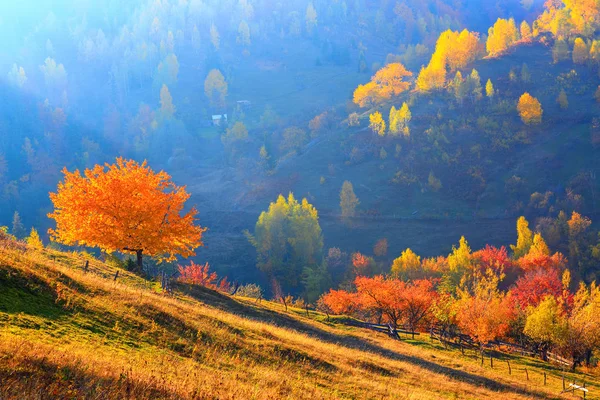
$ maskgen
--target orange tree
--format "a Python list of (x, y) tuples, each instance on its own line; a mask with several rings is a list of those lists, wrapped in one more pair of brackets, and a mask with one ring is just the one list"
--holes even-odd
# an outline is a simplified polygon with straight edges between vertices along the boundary
[(195, 207), (183, 215), (184, 204), (190, 196), (183, 187), (176, 186), (169, 175), (163, 171), (156, 173), (149, 168), (145, 162), (141, 164), (134, 161), (117, 158), (116, 164), (103, 166), (97, 165), (92, 169), (86, 169), (83, 175), (77, 170), (73, 172), (63, 169), (64, 181), (59, 183), (57, 192), (49, 194), (55, 211), (48, 216), (56, 221), (56, 229), (50, 229), (49, 233), (52, 239), (63, 244), (98, 247), (108, 252), (117, 251), (136, 254), (138, 267), (142, 267), (142, 256), (146, 254), (170, 261), (174, 260), (177, 254), (186, 257), (195, 255), (194, 250), (203, 245), (202, 236), (206, 229), (195, 224), (197, 212)]

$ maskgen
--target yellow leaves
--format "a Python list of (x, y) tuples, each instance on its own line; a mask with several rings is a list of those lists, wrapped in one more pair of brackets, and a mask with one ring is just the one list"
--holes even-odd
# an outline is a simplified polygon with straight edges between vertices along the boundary
[[(519, 40), (519, 34), (515, 22), (512, 18), (508, 20), (499, 18), (494, 25), (488, 31), (488, 39), (486, 43), (486, 48), (489, 56), (496, 56), (508, 50), (513, 44)], [(526, 34), (528, 29), (522, 27)]]
[(36, 229), (32, 227), (29, 237), (26, 239), (27, 245), (33, 248), (38, 250), (43, 249), (44, 246)]
[(379, 70), (372, 78), (370, 82), (364, 85), (359, 85), (355, 91), (353, 97), (353, 102), (361, 107), (372, 106), (379, 103), (383, 100), (387, 100), (399, 95), (410, 88), (411, 83), (404, 80), (413, 74), (405, 68), (401, 63), (392, 63)]
[(386, 131), (386, 124), (380, 112), (375, 112), (369, 116), (370, 125), (369, 126), (373, 132), (379, 135), (380, 136), (384, 136)]
[(228, 93), (228, 85), (223, 75), (218, 69), (214, 69), (209, 72), (206, 78), (204, 84), (204, 88), (205, 94), (210, 101), (212, 106), (217, 107), (225, 107), (226, 98)]
[(83, 176), (78, 170), (71, 172), (63, 169), (64, 181), (59, 183), (57, 192), (49, 194), (56, 210), (48, 216), (56, 221), (56, 229), (48, 231), (54, 240), (67, 245), (83, 245), (99, 247), (108, 251), (125, 251), (132, 252), (141, 251), (147, 254), (173, 260), (177, 254), (187, 257), (195, 254), (193, 250), (202, 245), (202, 234), (206, 229), (195, 225), (197, 212), (194, 208), (182, 215), (184, 204), (190, 196), (183, 187), (176, 186), (165, 172), (154, 173), (145, 162), (139, 165), (136, 161), (118, 158), (116, 164), (102, 166), (97, 165), (92, 169), (86, 169)]
[(540, 102), (536, 98), (525, 92), (520, 98), (517, 107), (520, 116), (523, 122), (528, 125), (532, 125), (541, 123), (543, 111)]

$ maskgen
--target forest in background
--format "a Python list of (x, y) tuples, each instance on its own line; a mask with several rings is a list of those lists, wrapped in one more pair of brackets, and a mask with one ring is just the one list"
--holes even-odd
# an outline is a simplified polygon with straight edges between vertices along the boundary
[[(18, 6), (7, 6), (0, 27), (12, 39), (0, 55), (0, 66), (6, 71), (0, 119), (0, 183), (2, 187), (1, 223), (11, 227), (17, 211), (25, 227), (35, 226), (45, 241), (51, 208), (48, 194), (61, 178), (60, 169), (88, 168), (119, 156), (148, 161), (155, 170), (164, 169), (189, 188), (203, 223), (211, 228), (198, 260), (208, 260), (218, 271), (246, 282), (257, 280), (253, 247), (244, 234), (278, 195), (292, 192), (317, 207), (324, 233), (324, 247), (367, 253), (381, 238), (389, 241), (388, 265), (408, 246), (428, 256), (448, 252), (461, 235), (467, 235), (478, 248), (488, 243), (500, 246), (514, 241), (514, 220), (524, 214), (541, 231), (563, 211), (569, 216), (574, 210), (595, 220), (597, 113), (594, 97), (598, 82), (595, 40), (596, 11), (585, 2), (369, 1), (300, 1), (277, 3), (254, 1), (195, 1), (130, 1), (125, 10), (116, 2), (43, 3), (25, 17)], [(352, 94), (385, 67), (400, 63), (407, 68), (410, 89), (361, 102)], [(539, 124), (523, 123), (517, 110), (517, 101), (526, 91), (539, 99), (544, 112)], [(340, 205), (340, 190), (348, 180), (361, 203), (347, 219)], [(588, 266), (595, 233), (591, 228), (585, 244)], [(444, 46), (464, 49), (454, 60), (448, 60)], [(213, 115), (228, 115), (227, 125), (214, 126)], [(380, 111), (379, 134), (371, 119)], [(399, 128), (392, 108), (402, 115)], [(438, 229), (440, 221), (449, 221), (447, 229)], [(561, 240), (548, 240), (557, 251)], [(590, 267), (577, 267), (583, 277)]]

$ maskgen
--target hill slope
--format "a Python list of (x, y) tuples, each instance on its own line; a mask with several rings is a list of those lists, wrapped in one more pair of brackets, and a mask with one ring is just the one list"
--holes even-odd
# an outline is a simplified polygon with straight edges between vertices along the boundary
[[(27, 398), (221, 398), (225, 399), (376, 398), (412, 399), (445, 398), (557, 398), (562, 386), (560, 370), (532, 359), (511, 357), (512, 375), (507, 374), (506, 362), (496, 362), (493, 367), (481, 366), (475, 357), (444, 349), (423, 337), (421, 341), (396, 341), (363, 329), (345, 327), (313, 311), (308, 318), (301, 309), (286, 311), (278, 304), (228, 296), (201, 288), (175, 290), (172, 295), (162, 295), (156, 285), (121, 270), (115, 283), (116, 269), (84, 254), (0, 248), (0, 399)], [(600, 388), (597, 381), (589, 377), (567, 374), (567, 380), (585, 380), (592, 393)], [(548, 375), (548, 386), (541, 384), (544, 370)], [(89, 272), (82, 271), (86, 259), (90, 261)], [(528, 368), (529, 381), (525, 380), (524, 368)]]

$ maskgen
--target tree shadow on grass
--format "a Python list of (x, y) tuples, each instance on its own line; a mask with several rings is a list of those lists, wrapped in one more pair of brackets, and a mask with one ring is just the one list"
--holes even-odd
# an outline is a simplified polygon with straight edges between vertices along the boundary
[(508, 392), (538, 398), (555, 398), (546, 393), (532, 389), (519, 388), (461, 370), (441, 365), (423, 358), (400, 353), (387, 349), (354, 336), (335, 334), (319, 328), (288, 315), (251, 304), (242, 300), (238, 300), (210, 289), (194, 286), (181, 285), (177, 287), (184, 293), (193, 297), (210, 306), (248, 318), (292, 329), (317, 338), (322, 341), (354, 349), (375, 353), (390, 359), (412, 364), (438, 374), (497, 392)]
[(158, 383), (147, 383), (143, 385), (131, 379), (127, 374), (121, 373), (120, 378), (99, 376), (78, 365), (58, 365), (45, 359), (32, 358), (26, 357), (18, 362), (18, 368), (5, 368), (0, 365), (0, 398), (8, 400), (13, 399), (36, 398), (43, 392), (43, 398), (52, 399), (64, 399), (68, 398), (89, 399), (107, 398), (148, 399), (173, 399), (179, 397), (164, 388), (159, 387)]

